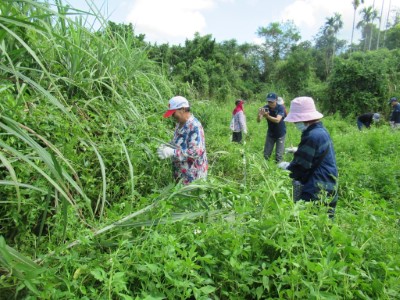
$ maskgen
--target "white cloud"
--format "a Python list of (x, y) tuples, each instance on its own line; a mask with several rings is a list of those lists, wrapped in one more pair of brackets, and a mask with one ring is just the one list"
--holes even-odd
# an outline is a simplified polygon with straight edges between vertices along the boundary
[[(346, 0), (294, 0), (291, 4), (287, 5), (283, 10), (279, 21), (292, 20), (297, 27), (301, 29), (302, 39), (309, 40), (318, 33), (319, 29), (325, 24), (327, 18), (333, 17), (335, 13), (339, 13), (342, 17), (344, 25), (343, 29), (339, 33), (339, 38), (350, 40), (353, 21), (353, 13), (354, 11), (352, 1)], [(375, 8), (380, 13), (383, 1), (365, 0), (365, 4), (360, 6), (356, 14), (356, 25), (360, 18), (359, 13), (362, 7), (371, 6), (375, 3)], [(382, 26), (380, 27), (383, 29), (388, 9), (388, 1), (386, 1), (383, 10)], [(392, 9), (398, 7), (400, 0), (392, 0)], [(355, 32), (355, 34), (359, 34), (359, 32)]]
[(292, 4), (288, 6), (283, 10), (282, 15), (281, 15), (283, 20), (292, 20), (295, 24), (296, 26), (300, 27), (304, 26), (311, 27), (315, 26), (316, 20), (315, 16), (314, 15), (314, 8), (310, 5), (309, 5), (304, 1), (297, 1)]
[(204, 11), (215, 8), (216, 0), (154, 0), (136, 0), (127, 18), (127, 22), (133, 24), (137, 32), (145, 32), (147, 40), (158, 41), (183, 41), (187, 38), (192, 38), (195, 32), (203, 33), (206, 26), (206, 21), (203, 14)]
[[(265, 26), (271, 22), (279, 22), (292, 20), (299, 29), (303, 40), (311, 40), (325, 23), (327, 18), (332, 17), (336, 11), (341, 14), (344, 25), (343, 29), (339, 31), (338, 38), (350, 41), (353, 18), (353, 11), (352, 0), (281, 0), (277, 1), (267, 0), (117, 0), (90, 0), (100, 4), (108, 1), (109, 13), (114, 12), (111, 19), (117, 22), (133, 23), (136, 33), (145, 33), (147, 41), (153, 42), (177, 44), (193, 38), (195, 32), (202, 34), (212, 34), (220, 40), (235, 38), (245, 41), (259, 43), (259, 39), (253, 40), (256, 27)], [(365, 4), (361, 5), (356, 15), (356, 23), (361, 18), (359, 14), (362, 6), (369, 6), (375, 2), (375, 8), (380, 11), (383, 0), (365, 0)], [(389, 1), (385, 0), (382, 29), (385, 27)], [(392, 9), (400, 7), (400, 0), (391, 0)], [(83, 6), (84, 0), (68, 0), (79, 7)], [(356, 30), (354, 34), (354, 42), (358, 39), (361, 31)], [(243, 19), (238, 22), (231, 21), (242, 15)], [(390, 21), (395, 16), (392, 11)]]
[(343, 22), (346, 24), (352, 24), (353, 16), (353, 7), (350, 1), (347, 2), (339, 0), (335, 1), (307, 0), (297, 0), (285, 7), (281, 15), (281, 20), (292, 20), (297, 27), (302, 28), (303, 34), (305, 33), (304, 39), (310, 39), (311, 37), (306, 35), (311, 31), (313, 35), (317, 34), (316, 29), (319, 30), (325, 23), (327, 18), (334, 16), (335, 13), (339, 13), (342, 17)]

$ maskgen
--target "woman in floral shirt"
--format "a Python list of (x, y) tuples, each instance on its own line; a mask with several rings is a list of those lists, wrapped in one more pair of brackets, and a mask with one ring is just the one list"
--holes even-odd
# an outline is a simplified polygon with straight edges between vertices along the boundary
[(172, 158), (173, 173), (174, 177), (177, 181), (182, 181), (183, 184), (187, 184), (199, 178), (206, 178), (207, 174), (208, 166), (205, 143), (204, 131), (201, 124), (190, 112), (190, 108), (187, 99), (181, 96), (175, 96), (169, 100), (169, 108), (164, 115), (165, 118), (172, 116), (177, 122), (173, 139), (170, 145), (161, 145), (158, 150), (159, 157), (163, 159), (170, 157)]

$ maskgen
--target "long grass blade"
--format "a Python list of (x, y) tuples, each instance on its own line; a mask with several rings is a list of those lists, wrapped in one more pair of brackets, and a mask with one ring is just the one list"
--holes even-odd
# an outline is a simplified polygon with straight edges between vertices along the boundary
[[(72, 117), (68, 112), (63, 104), (60, 103), (57, 99), (38, 84), (26, 76), (15, 70), (10, 69), (4, 66), (0, 65), (0, 68), (7, 72), (15, 75), (22, 79), (26, 82), (30, 84), (48, 98), (52, 103), (66, 114)], [(0, 22), (0, 27), (7, 31), (11, 35), (21, 43), (29, 53), (41, 67), (43, 71), (47, 73), (47, 70), (33, 49), (20, 37), (14, 32)], [(56, 86), (51, 76), (47, 77), (53, 82), (54, 86)], [(0, 20), (2, 20), (1, 16)]]
[[(105, 165), (101, 155), (100, 154), (96, 147), (94, 143), (91, 143), (92, 146), (96, 154), (99, 161), (101, 170), (103, 186), (102, 184), (102, 200), (100, 206), (100, 214), (99, 212), (100, 220), (103, 214), (106, 201), (106, 195), (107, 185), (106, 174)], [(97, 203), (95, 212), (97, 212), (98, 204), (100, 203)]]
[(44, 209), (41, 219), (39, 227), (38, 240), (38, 244), (39, 244), (43, 231), (44, 226), (47, 218), (47, 214), (50, 207), (50, 205), (51, 197), (52, 197), (50, 193), (48, 194), (47, 194), (45, 202)]
[(131, 193), (132, 198), (134, 198), (135, 192), (134, 175), (134, 171), (133, 166), (131, 162), (131, 161), (127, 148), (125, 144), (122, 140), (123, 139), (119, 138), (123, 148), (126, 158), (128, 164), (130, 177), (131, 187)]
[[(66, 233), (68, 222), (68, 205), (67, 201), (63, 200), (61, 202), (61, 211), (62, 217), (63, 229), (62, 238), (64, 242), (66, 237)], [(58, 193), (56, 190), (55, 194), (57, 199), (58, 199)]]
[[(55, 153), (57, 154), (57, 157), (61, 159), (66, 166), (70, 169), (73, 174), (76, 181), (79, 185), (81, 187), (82, 185), (76, 171), (70, 163), (68, 159), (66, 159), (59, 149), (52, 144), (52, 143), (42, 136), (38, 134), (30, 128), (22, 124), (18, 123), (17, 123), (20, 127), (24, 129), (30, 133), (34, 135), (39, 139), (48, 147)], [(85, 197), (85, 196), (81, 194), (81, 195)], [(11, 119), (8, 120), (12, 121)]]
[(60, 109), (62, 112), (74, 119), (74, 118), (68, 111), (63, 104), (56, 99), (58, 98), (56, 98), (46, 90), (39, 84), (34, 81), (28, 77), (19, 72), (15, 70), (13, 70), (3, 65), (0, 65), (0, 69), (6, 72), (14, 75), (19, 78), (28, 83), (34, 88), (42, 94), (48, 99), (50, 100), (50, 102)]
[(147, 220), (135, 222), (127, 222), (117, 226), (124, 227), (133, 227), (152, 226), (173, 223), (180, 222), (186, 220), (194, 220), (206, 216), (212, 216), (220, 214), (221, 216), (227, 210), (223, 209), (219, 209), (212, 211), (206, 211), (208, 210), (203, 211), (183, 213), (172, 213), (171, 216), (168, 216), (157, 219)]
[(43, 189), (36, 187), (32, 185), (18, 182), (13, 181), (1, 180), (0, 181), (0, 185), (11, 185), (9, 186), (17, 185), (19, 187), (25, 188), (37, 191), (43, 193), (47, 193), (47, 191)]
[(18, 203), (18, 210), (16, 211), (20, 212), (21, 208), (21, 203), (22, 201), (18, 183), (18, 180), (14, 169), (12, 166), (12, 165), (0, 151), (0, 159), (3, 164), (7, 169), (8, 170), (10, 175), (13, 180), (13, 181), (16, 191)]
[[(20, 124), (5, 116), (1, 116), (0, 119), (6, 122), (0, 122), (0, 127), (4, 129), (7, 132), (15, 136), (28, 145), (36, 152), (45, 164), (49, 169), (51, 173), (56, 179), (56, 181), (63, 191), (62, 192), (58, 189), (63, 196), (67, 195), (67, 200), (75, 205), (75, 201), (70, 191), (65, 182), (67, 182), (82, 196), (86, 203), (87, 207), (91, 213), (90, 205), (91, 201), (85, 194), (81, 188), (71, 177), (58, 163), (58, 162), (52, 154), (47, 151), (40, 145), (35, 141), (25, 132), (21, 128)], [(15, 153), (19, 151), (7, 145), (7, 148), (11, 151)], [(18, 157), (24, 157), (24, 154), (18, 153)], [(3, 141), (0, 141), (4, 145), (6, 145)], [(58, 151), (60, 155), (61, 153)]]
[[(131, 214), (117, 221), (98, 230), (94, 232), (94, 234), (85, 238), (86, 239), (88, 240), (94, 237), (104, 233), (116, 227), (130, 219), (131, 219), (149, 211), (156, 207), (158, 205), (158, 201), (147, 206), (142, 209)], [(66, 248), (67, 249), (71, 248), (77, 245), (81, 244), (82, 240), (75, 240), (67, 245)], [(43, 258), (35, 260), (36, 263), (41, 263), (47, 257), (54, 255), (57, 252), (53, 251), (49, 253)]]
[(40, 267), (34, 262), (26, 257), (22, 255), (17, 251), (11, 247), (7, 245), (3, 236), (0, 236), (0, 261), (7, 267), (9, 267), (14, 270), (18, 270), (21, 272), (18, 274), (22, 274), (21, 271), (28, 275), (33, 274), (31, 273), (37, 274), (37, 271), (40, 271)]

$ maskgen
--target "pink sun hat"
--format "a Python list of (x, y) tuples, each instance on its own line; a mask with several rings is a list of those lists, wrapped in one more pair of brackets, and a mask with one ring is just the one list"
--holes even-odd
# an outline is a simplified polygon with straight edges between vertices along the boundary
[(290, 110), (287, 116), (283, 121), (290, 122), (305, 122), (313, 120), (321, 119), (324, 115), (319, 112), (316, 109), (314, 101), (311, 97), (297, 97), (291, 101)]

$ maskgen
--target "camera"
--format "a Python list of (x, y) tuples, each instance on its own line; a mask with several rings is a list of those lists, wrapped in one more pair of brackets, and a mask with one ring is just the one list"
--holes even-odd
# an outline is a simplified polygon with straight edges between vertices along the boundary
[(264, 113), (269, 113), (269, 108), (267, 107), (262, 107), (261, 106), (260, 111)]

